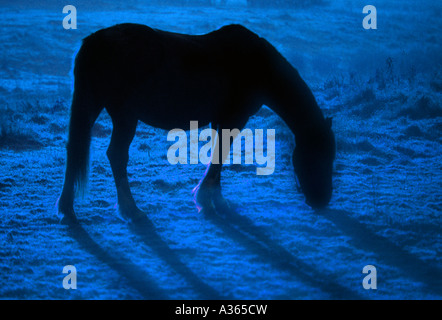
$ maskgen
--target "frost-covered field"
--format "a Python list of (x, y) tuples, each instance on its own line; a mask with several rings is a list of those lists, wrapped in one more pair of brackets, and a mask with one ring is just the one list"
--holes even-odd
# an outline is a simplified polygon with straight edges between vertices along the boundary
[[(436, 1), (418, 2), (412, 0), (378, 4), (378, 30), (362, 29), (362, 1), (338, 1), (326, 5), (288, 9), (253, 8), (228, 6), (194, 7), (144, 6), (134, 0), (94, 7), (77, 4), (78, 30), (62, 29), (62, 4), (43, 7), (18, 5), (0, 7), (0, 180), (0, 299), (196, 299), (219, 298), (252, 299), (442, 299), (441, 210), (442, 206), (441, 101), (442, 92), (441, 3)], [(296, 191), (291, 161), (294, 138), (281, 119), (265, 108), (248, 121), (247, 128), (276, 128), (276, 169), (272, 176), (256, 176), (254, 165), (228, 165), (224, 168), (222, 184), (224, 195), (237, 209), (228, 218), (198, 214), (190, 192), (204, 173), (205, 165), (170, 165), (167, 160), (167, 132), (140, 124), (130, 151), (129, 177), (136, 202), (147, 213), (149, 221), (137, 226), (121, 221), (115, 211), (116, 193), (106, 152), (112, 126), (109, 116), (103, 112), (94, 128), (88, 195), (76, 201), (76, 210), (82, 227), (72, 230), (58, 223), (55, 206), (63, 181), (71, 88), (71, 61), (83, 38), (94, 31), (120, 22), (134, 22), (176, 32), (202, 34), (231, 23), (241, 23), (270, 41), (296, 67), (312, 89), (326, 116), (332, 116), (338, 147), (334, 181), (335, 191), (329, 210), (317, 214), (304, 204), (303, 196)], [(64, 265), (75, 265), (78, 275), (77, 290), (64, 290), (62, 285)], [(377, 266), (377, 290), (363, 290), (364, 265)]]

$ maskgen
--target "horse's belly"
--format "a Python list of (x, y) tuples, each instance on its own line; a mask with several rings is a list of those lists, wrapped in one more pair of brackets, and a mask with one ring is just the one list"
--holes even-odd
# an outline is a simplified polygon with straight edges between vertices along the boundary
[(153, 126), (165, 129), (181, 128), (185, 130), (189, 128), (190, 121), (197, 121), (200, 127), (208, 124), (216, 119), (222, 109), (227, 93), (223, 90), (215, 82), (208, 79), (200, 81), (191, 78), (178, 81), (172, 79), (162, 82), (150, 82), (134, 96), (131, 107), (136, 107), (141, 121)]

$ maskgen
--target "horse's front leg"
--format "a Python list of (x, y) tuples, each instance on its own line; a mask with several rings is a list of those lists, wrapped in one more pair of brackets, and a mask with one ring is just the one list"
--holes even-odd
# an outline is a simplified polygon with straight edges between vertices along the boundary
[[(213, 149), (212, 147), (212, 159), (207, 168), (203, 178), (193, 190), (194, 198), (198, 211), (205, 209), (226, 208), (228, 205), (221, 192), (221, 187), (220, 183), (222, 166), (229, 155), (230, 147), (232, 141), (223, 144), (222, 127), (218, 125), (216, 139)], [(230, 136), (228, 138), (230, 141)]]

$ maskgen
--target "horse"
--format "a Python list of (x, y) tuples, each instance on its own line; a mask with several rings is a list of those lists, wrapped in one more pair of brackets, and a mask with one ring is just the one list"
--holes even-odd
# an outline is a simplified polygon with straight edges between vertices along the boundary
[[(201, 126), (211, 125), (219, 133), (224, 129), (242, 129), (250, 118), (265, 104), (281, 117), (295, 136), (295, 147), (292, 160), (296, 177), (307, 204), (315, 209), (327, 206), (332, 196), (332, 169), (335, 156), (335, 138), (331, 128), (332, 118), (325, 118), (310, 89), (296, 70), (268, 41), (241, 25), (228, 25), (204, 35), (190, 35), (158, 30), (139, 24), (124, 23), (98, 30), (84, 39), (74, 61), (74, 87), (70, 115), (64, 184), (58, 203), (58, 211), (64, 221), (78, 221), (73, 206), (75, 194), (83, 190), (87, 179), (92, 126), (104, 108), (111, 117), (113, 126), (110, 143), (106, 153), (110, 162), (117, 192), (119, 210), (123, 218), (134, 221), (147, 215), (137, 207), (129, 186), (127, 172), (130, 145), (134, 137), (138, 121), (160, 129), (186, 128), (191, 120), (197, 120)], [(194, 190), (195, 201), (200, 208), (214, 208), (227, 204), (221, 193), (221, 169), (224, 161), (209, 164), (204, 176)], [(217, 145), (222, 146), (222, 135), (218, 133)]]

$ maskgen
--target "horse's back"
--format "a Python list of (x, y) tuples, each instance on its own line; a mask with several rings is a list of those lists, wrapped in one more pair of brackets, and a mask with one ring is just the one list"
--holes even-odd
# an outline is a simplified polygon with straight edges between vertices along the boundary
[(76, 60), (76, 64), (84, 64), (88, 62), (89, 71), (128, 73), (137, 71), (147, 76), (154, 70), (170, 66), (185, 68), (187, 66), (194, 71), (202, 66), (212, 68), (238, 70), (231, 65), (240, 66), (249, 61), (252, 56), (257, 54), (256, 50), (262, 39), (246, 28), (240, 25), (228, 25), (204, 35), (191, 35), (169, 32), (153, 29), (145, 25), (126, 23), (99, 30), (84, 39), (82, 46)]
[(129, 84), (138, 80), (144, 74), (158, 64), (161, 56), (161, 48), (157, 39), (156, 32), (152, 29), (146, 26), (134, 24), (121, 24), (108, 28), (99, 30), (85, 38), (75, 60), (74, 75), (81, 78), (96, 78), (94, 82), (97, 85), (110, 86), (118, 84), (120, 88), (123, 81)]
[[(76, 59), (74, 73), (76, 80), (91, 87), (99, 99), (108, 106), (125, 103), (136, 109), (140, 119), (152, 125), (167, 128), (179, 126), (192, 119), (208, 123), (215, 117), (219, 117), (220, 109), (232, 103), (231, 99), (238, 99), (241, 92), (245, 94), (251, 90), (259, 62), (254, 60), (258, 55), (261, 38), (244, 27), (237, 25), (230, 25), (204, 35), (189, 35), (162, 31), (138, 24), (122, 24), (100, 30), (85, 38)], [(229, 112), (223, 109), (224, 114)]]

